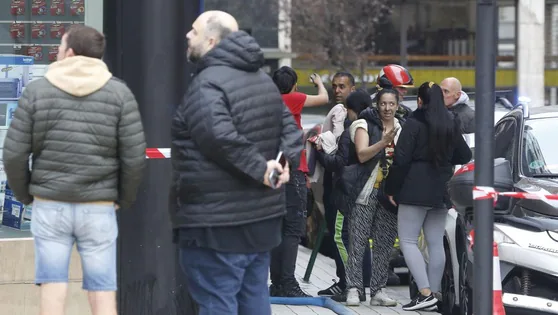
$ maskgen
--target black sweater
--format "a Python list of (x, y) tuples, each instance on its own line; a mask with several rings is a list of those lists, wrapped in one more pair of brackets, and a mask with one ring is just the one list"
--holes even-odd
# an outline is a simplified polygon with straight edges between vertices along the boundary
[(397, 142), (393, 164), (390, 169), (385, 188), (386, 195), (397, 196), (399, 203), (437, 208), (446, 208), (444, 203), (447, 187), (447, 183), (453, 174), (453, 166), (469, 162), (472, 157), (472, 152), (461, 135), (458, 120), (454, 119), (456, 127), (454, 132), (455, 138), (452, 152), (445, 163), (436, 167), (430, 158), (428, 140), (428, 127), (422, 110), (416, 110), (406, 122)]

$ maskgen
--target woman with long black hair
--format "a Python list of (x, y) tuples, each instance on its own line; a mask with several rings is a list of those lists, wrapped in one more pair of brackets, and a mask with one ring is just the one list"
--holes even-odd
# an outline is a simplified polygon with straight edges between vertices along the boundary
[[(444, 203), (447, 183), (453, 174), (453, 165), (468, 163), (473, 156), (460, 131), (460, 125), (454, 115), (448, 111), (444, 104), (443, 93), (440, 86), (432, 82), (425, 82), (418, 90), (418, 108), (407, 121), (396, 146), (394, 161), (385, 185), (385, 192), (392, 203), (398, 203), (398, 231), (401, 249), (408, 267), (418, 286), (419, 292), (409, 304), (403, 306), (403, 310), (434, 310), (439, 300), (432, 294), (439, 292), (445, 263), (443, 240), (446, 218), (448, 210)], [(422, 228), (428, 249), (429, 260), (428, 269), (417, 244)]]

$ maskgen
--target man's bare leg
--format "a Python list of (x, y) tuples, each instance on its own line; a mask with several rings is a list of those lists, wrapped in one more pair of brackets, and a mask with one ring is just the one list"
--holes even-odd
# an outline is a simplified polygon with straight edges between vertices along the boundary
[(65, 301), (68, 287), (67, 283), (48, 283), (46, 284), (41, 284), (40, 291), (41, 289), (40, 315), (64, 315), (65, 311)]
[(92, 315), (117, 315), (116, 295), (116, 291), (92, 291), (88, 293), (88, 297), (92, 312)]

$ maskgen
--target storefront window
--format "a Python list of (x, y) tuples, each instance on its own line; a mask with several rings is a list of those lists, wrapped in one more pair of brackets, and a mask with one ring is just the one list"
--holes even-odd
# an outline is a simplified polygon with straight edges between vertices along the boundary
[[(62, 36), (74, 24), (88, 24), (86, 20), (93, 21), (92, 26), (98, 28), (102, 23), (102, 6), (103, 0), (0, 0), (0, 151), (0, 206), (2, 210), (2, 223), (0, 227), (0, 238), (22, 237), (29, 234), (29, 225), (32, 214), (32, 210), (14, 202), (6, 191), (6, 178), (1, 159), (4, 139), (19, 97), (29, 82), (43, 76), (49, 64), (55, 61), (58, 53), (58, 49)], [(92, 1), (96, 4), (92, 7), (87, 7)], [(90, 19), (93, 12), (94, 19)]]
[(65, 31), (73, 24), (83, 24), (85, 20), (85, 0), (0, 0), (0, 54), (12, 54), (32, 56), (36, 65), (46, 65), (56, 60), (60, 40)]

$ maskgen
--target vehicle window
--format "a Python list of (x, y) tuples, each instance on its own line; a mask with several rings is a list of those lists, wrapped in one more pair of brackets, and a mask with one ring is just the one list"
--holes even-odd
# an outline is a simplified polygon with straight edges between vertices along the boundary
[(502, 121), (495, 127), (495, 147), (494, 158), (504, 158), (512, 163), (512, 157), (514, 145), (515, 132), (516, 128), (516, 123), (514, 119), (510, 118)]
[(523, 136), (522, 151), (521, 155), (522, 159), (521, 165), (523, 174), (527, 176), (546, 174), (558, 174), (558, 152), (556, 149), (556, 136), (558, 133), (558, 119), (554, 118), (539, 119), (527, 120), (525, 123)]

